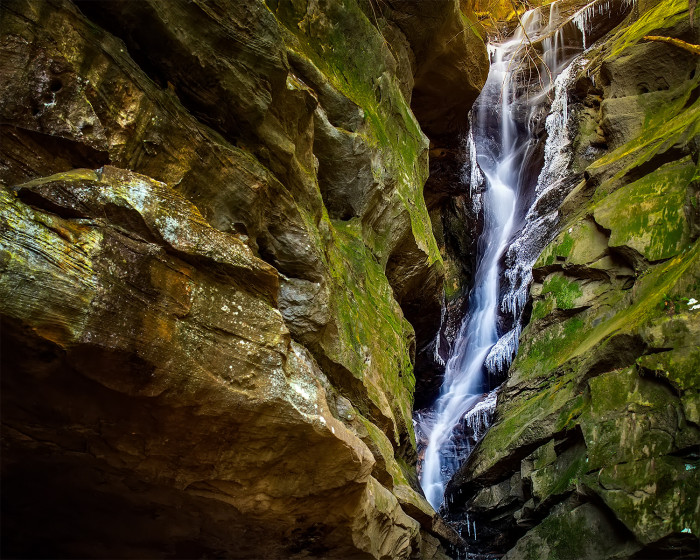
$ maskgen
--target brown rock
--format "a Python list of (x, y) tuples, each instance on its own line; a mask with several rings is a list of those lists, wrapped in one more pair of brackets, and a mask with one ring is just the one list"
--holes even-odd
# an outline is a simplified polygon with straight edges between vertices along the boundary
[[(421, 192), (427, 173), (427, 142), (408, 106), (411, 51), (397, 27), (392, 29), (403, 50), (396, 57), (353, 1), (342, 11), (336, 2), (308, 2), (299, 14), (291, 3), (248, 0), (225, 6), (215, 1), (119, 3), (4, 1), (0, 42), (0, 118), (4, 124), (0, 158), (0, 285), (2, 322), (3, 476), (9, 490), (3, 516), (6, 555), (89, 557), (385, 558), (440, 557), (446, 532), (434, 526), (431, 509), (416, 490), (411, 409), (414, 382), (415, 320), (420, 338), (430, 338), (437, 327), (442, 264)], [(353, 50), (336, 59), (346, 38), (353, 37)], [(422, 301), (434, 321), (417, 322)]]

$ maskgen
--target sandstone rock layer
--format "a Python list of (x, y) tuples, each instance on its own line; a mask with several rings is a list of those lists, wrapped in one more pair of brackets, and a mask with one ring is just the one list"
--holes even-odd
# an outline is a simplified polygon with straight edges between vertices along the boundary
[[(404, 2), (401, 22), (353, 0), (75, 2), (15, 0), (1, 3), (0, 110), (3, 140), (0, 150), (0, 310), (2, 314), (3, 554), (40, 557), (428, 558), (443, 556), (443, 543), (456, 539), (417, 491), (412, 411), (416, 347), (433, 338), (439, 324), (444, 267), (422, 191), (428, 172), (428, 141), (410, 108), (412, 92), (426, 105), (439, 103), (441, 92), (418, 86), (430, 72), (439, 72), (448, 89), (477, 95), (485, 61), (483, 42), (464, 26), (456, 2), (445, 2), (446, 14), (425, 26), (421, 4)], [(470, 69), (474, 59), (482, 66), (465, 75), (448, 64)], [(446, 47), (452, 31), (464, 36)]]

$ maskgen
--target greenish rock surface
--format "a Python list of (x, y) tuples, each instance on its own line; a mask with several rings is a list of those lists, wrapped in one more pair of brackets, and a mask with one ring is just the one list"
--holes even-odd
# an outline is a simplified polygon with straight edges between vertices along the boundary
[(3, 520), (3, 555), (48, 557), (441, 558), (458, 536), (436, 517), (418, 489), (412, 413), (416, 352), (438, 331), (445, 268), (422, 191), (428, 175), (429, 138), (452, 139), (459, 131), (445, 117), (458, 103), (464, 113), (483, 82), (487, 60), (483, 42), (462, 17), (457, 0), (441, 2), (438, 14), (418, 2), (399, 2), (376, 13), (374, 3), (351, 0), (297, 0), (90, 2), (11, 0), (0, 6), (0, 111), (3, 140), (0, 150), (0, 312), (2, 316), (3, 485), (8, 490)]
[(700, 190), (700, 59), (675, 47), (642, 41), (644, 35), (666, 35), (700, 43), (697, 26), (691, 29), (687, 1), (640, 2), (638, 12), (592, 49), (569, 94), (569, 110), (575, 120), (573, 172), (583, 172), (583, 179), (560, 208), (561, 230), (556, 239), (543, 251), (534, 267), (531, 320), (521, 335), (519, 351), (499, 396), (494, 423), (468, 461), (447, 489), (452, 504), (447, 518), (477, 520), (480, 550), (502, 552), (509, 559), (569, 558), (696, 557), (700, 544), (700, 510), (698, 394), (700, 387), (700, 253), (696, 212)]

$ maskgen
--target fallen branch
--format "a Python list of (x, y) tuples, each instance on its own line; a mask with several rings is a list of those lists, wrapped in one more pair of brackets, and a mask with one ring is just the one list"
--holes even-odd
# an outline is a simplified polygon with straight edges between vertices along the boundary
[(700, 45), (691, 44), (679, 39), (675, 38), (668, 37), (662, 36), (644, 36), (643, 39), (647, 41), (664, 42), (675, 46), (685, 50), (692, 53), (700, 56)]
[(698, 0), (689, 0), (689, 11), (690, 25), (692, 30), (694, 27), (694, 14), (696, 7), (696, 1)]
[[(553, 76), (551, 71), (547, 64), (541, 57), (535, 48), (530, 38), (522, 21), (514, 0), (510, 0), (511, 5), (515, 13), (519, 26), (522, 30), (524, 37), (528, 45), (525, 55), (533, 62), (536, 57), (542, 64), (546, 70), (549, 78), (549, 83), (553, 85)], [(535, 62), (535, 67), (538, 74), (538, 79), (544, 90), (545, 86), (541, 76), (539, 67)], [(547, 97), (551, 100), (551, 92), (547, 90)], [(534, 58), (531, 53), (534, 52)]]

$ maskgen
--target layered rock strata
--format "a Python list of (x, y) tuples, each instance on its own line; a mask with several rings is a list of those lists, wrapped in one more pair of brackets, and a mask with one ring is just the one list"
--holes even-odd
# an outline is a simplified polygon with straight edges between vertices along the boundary
[(375, 12), (380, 3), (331, 0), (82, 2), (17, 0), (1, 3), (0, 110), (3, 140), (0, 150), (0, 301), (2, 316), (3, 554), (16, 557), (434, 558), (443, 556), (441, 541), (455, 540), (417, 490), (412, 412), (416, 347), (432, 339), (439, 325), (444, 267), (422, 191), (428, 172), (428, 142), (410, 106), (431, 135), (446, 135), (434, 106), (447, 111), (459, 98), (474, 99), (483, 80), (485, 57), (483, 42), (465, 25), (454, 1), (432, 19), (419, 2), (396, 2), (388, 14)]

